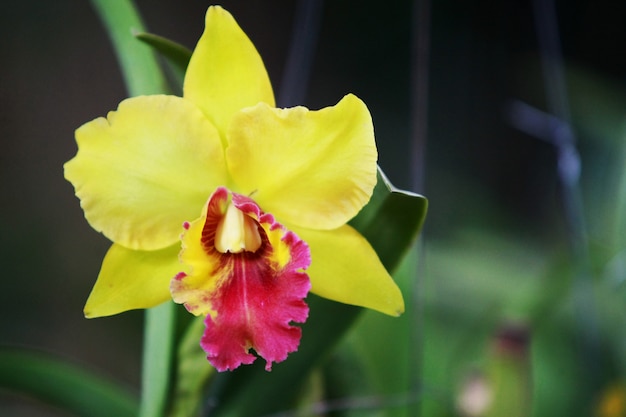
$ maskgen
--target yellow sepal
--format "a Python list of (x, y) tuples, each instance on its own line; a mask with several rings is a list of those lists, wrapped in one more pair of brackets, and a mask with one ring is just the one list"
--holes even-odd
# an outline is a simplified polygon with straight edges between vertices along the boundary
[(346, 225), (337, 229), (325, 231), (296, 228), (292, 229), (310, 246), (312, 262), (307, 271), (310, 277), (312, 286), (311, 292), (328, 299), (344, 303), (369, 308), (393, 316), (398, 316), (404, 312), (404, 302), (400, 290), (380, 261), (376, 253), (367, 240), (351, 226)]
[(224, 136), (233, 114), (243, 108), (262, 102), (274, 106), (274, 98), (270, 80), (262, 60), (256, 49), (229, 12), (218, 6), (212, 6), (207, 10), (205, 30), (193, 52), (184, 80), (184, 97), (196, 103)]
[(180, 250), (179, 243), (163, 249), (154, 251), (138, 251), (129, 249), (117, 244), (113, 244), (105, 256), (100, 273), (84, 308), (84, 313), (87, 318), (92, 318), (113, 315), (127, 310), (147, 308), (153, 307), (171, 299), (169, 288), (171, 279), (178, 273), (182, 271), (183, 267), (178, 260), (178, 254)]

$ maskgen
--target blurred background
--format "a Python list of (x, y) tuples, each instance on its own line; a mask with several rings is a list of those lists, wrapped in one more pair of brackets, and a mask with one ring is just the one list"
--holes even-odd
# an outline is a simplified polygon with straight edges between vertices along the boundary
[[(306, 97), (301, 104), (314, 109), (334, 104), (351, 91), (367, 102), (374, 120), (381, 166), (395, 186), (425, 193), (431, 204), (421, 243), (398, 276), (411, 309), (398, 322), (369, 312), (339, 348), (336, 361), (351, 347), (367, 344), (371, 349), (358, 358), (372, 383), (354, 388), (348, 395), (377, 399), (353, 415), (377, 415), (409, 405), (405, 415), (486, 415), (479, 406), (501, 390), (522, 395), (534, 416), (626, 416), (626, 228), (626, 130), (624, 77), (626, 73), (626, 3), (606, 0), (556, 1), (556, 18), (536, 26), (537, 7), (529, 0), (473, 2), (454, 0), (433, 1), (429, 10), (417, 12), (412, 1), (381, 2), (332, 0), (324, 3)], [(142, 311), (94, 320), (83, 319), (82, 309), (110, 242), (89, 227), (70, 186), (63, 178), (62, 164), (77, 152), (72, 132), (82, 124), (115, 109), (126, 94), (114, 53), (101, 24), (88, 1), (61, 0), (0, 3), (0, 195), (0, 266), (0, 345), (48, 351), (138, 390), (142, 333)], [(231, 12), (261, 52), (276, 90), (280, 88), (298, 3), (289, 0), (225, 1), (220, 3)], [(193, 48), (203, 29), (207, 1), (141, 1), (136, 2), (149, 30)], [(8, 392), (0, 392), (0, 415), (31, 416), (66, 416), (63, 412)], [(494, 371), (519, 384), (491, 386), (484, 377)], [(416, 61), (416, 36), (429, 47)], [(425, 146), (414, 145), (421, 132), (426, 132)], [(415, 163), (423, 167), (423, 181), (416, 178)], [(416, 113), (416, 90), (424, 100)], [(402, 349), (403, 364), (391, 353)], [(568, 143), (574, 138), (579, 155)]]

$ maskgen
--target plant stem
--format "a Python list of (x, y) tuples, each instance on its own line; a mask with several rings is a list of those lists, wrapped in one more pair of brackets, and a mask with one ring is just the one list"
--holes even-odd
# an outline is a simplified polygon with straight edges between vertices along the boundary
[(91, 0), (92, 4), (102, 21), (106, 29), (112, 43), (122, 71), (126, 87), (130, 96), (165, 93), (166, 89), (166, 82), (155, 55), (150, 47), (137, 40), (133, 35), (133, 31), (138, 32), (146, 32), (144, 26), (132, 0)]
[(139, 417), (159, 417), (164, 416), (168, 403), (169, 386), (173, 348), (173, 333), (175, 322), (175, 306), (171, 301), (147, 310), (146, 311), (144, 333), (144, 340), (140, 412)]

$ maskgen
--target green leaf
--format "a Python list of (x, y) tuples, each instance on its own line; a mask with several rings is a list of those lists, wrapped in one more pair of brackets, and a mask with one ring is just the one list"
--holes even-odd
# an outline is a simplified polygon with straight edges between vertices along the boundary
[(172, 417), (192, 417), (198, 415), (199, 408), (202, 402), (207, 382), (215, 374), (215, 369), (211, 366), (207, 360), (206, 353), (201, 347), (199, 342), (205, 329), (204, 317), (195, 317), (187, 327), (186, 331), (180, 342), (178, 352), (178, 362), (176, 380), (173, 397), (172, 410), (169, 415)]
[(132, 417), (136, 416), (138, 411), (138, 402), (129, 392), (123, 389), (117, 384), (71, 364), (41, 353), (19, 350), (1, 349), (0, 354), (0, 387), (11, 391), (18, 392), (68, 411), (78, 416), (92, 417), (125, 416)]
[(115, 1), (103, 0), (92, 0), (92, 5), (98, 13), (106, 28), (115, 50), (129, 94), (133, 96), (148, 94), (157, 94), (166, 92), (167, 84), (154, 53), (148, 46), (141, 43), (133, 36), (133, 32), (144, 32), (144, 26), (138, 13), (131, 0), (119, 0)]
[[(417, 267), (417, 250), (412, 250), (404, 259), (394, 276), (406, 299), (411, 301), (407, 302), (407, 309), (401, 317), (393, 318), (379, 314), (373, 311), (365, 311), (356, 325), (352, 327), (325, 367), (327, 378), (327, 394), (331, 399), (372, 398), (376, 400), (365, 404), (368, 411), (378, 410), (377, 416), (398, 416), (407, 417), (417, 414), (410, 411), (422, 398), (422, 393), (417, 390), (415, 379), (418, 374), (415, 364), (417, 351), (414, 345), (414, 332), (417, 326), (416, 313), (416, 305), (411, 298)], [(341, 415), (347, 417), (363, 415), (364, 409), (351, 404), (350, 408)]]
[(177, 89), (182, 90), (185, 73), (192, 54), (192, 51), (181, 45), (166, 38), (154, 34), (143, 32), (138, 32), (134, 34), (136, 38), (147, 44), (157, 50), (165, 59), (171, 70)]
[[(298, 352), (293, 353), (284, 363), (276, 364), (271, 372), (264, 372), (264, 365), (261, 360), (250, 366), (243, 367), (230, 374), (220, 374), (212, 392), (210, 402), (220, 402), (210, 415), (220, 417), (257, 416), (292, 408), (302, 387), (297, 383), (304, 381), (313, 368), (324, 359), (355, 321), (363, 309), (326, 300), (311, 294), (307, 299), (310, 309), (310, 317), (303, 326), (303, 336)], [(427, 208), (427, 200), (419, 195), (399, 190), (392, 186), (380, 170), (379, 180), (370, 202), (355, 219), (352, 223), (370, 242), (379, 255), (382, 262), (389, 271), (394, 271), (413, 242), (423, 223)]]
[(428, 201), (421, 195), (395, 188), (379, 168), (377, 184), (370, 202), (350, 223), (365, 236), (375, 249), (382, 262), (389, 271), (394, 271), (410, 247), (420, 231), (426, 216)]

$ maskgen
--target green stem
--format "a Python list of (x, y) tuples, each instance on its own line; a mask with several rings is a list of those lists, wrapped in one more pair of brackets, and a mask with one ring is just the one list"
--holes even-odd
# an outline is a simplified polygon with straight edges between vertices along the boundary
[(146, 310), (146, 317), (145, 321), (142, 378), (142, 385), (140, 409), (139, 417), (159, 417), (164, 416), (168, 403), (169, 386), (173, 351), (173, 332), (175, 324), (175, 304), (168, 302), (159, 306)]
[(151, 48), (136, 39), (132, 32), (146, 32), (140, 16), (131, 0), (91, 0), (92, 4), (98, 13), (106, 28), (112, 43), (120, 65), (126, 86), (130, 96), (149, 94), (157, 94), (166, 92), (166, 81), (154, 53)]
[[(113, 44), (129, 95), (157, 94), (166, 92), (166, 82), (155, 55), (151, 49), (133, 36), (133, 32), (146, 32), (140, 16), (131, 0), (91, 0), (105, 27)], [(172, 351), (175, 309), (171, 302), (146, 311), (143, 360), (142, 385), (142, 395), (139, 416), (144, 417), (160, 417), (164, 415), (167, 402), (172, 362)]]

